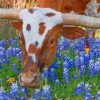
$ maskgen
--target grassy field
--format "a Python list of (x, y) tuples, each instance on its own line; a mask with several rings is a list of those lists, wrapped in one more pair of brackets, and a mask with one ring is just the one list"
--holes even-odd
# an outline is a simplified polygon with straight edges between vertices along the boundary
[[(56, 55), (52, 64), (49, 69), (45, 71), (42, 73), (43, 75), (41, 88), (39, 88), (41, 96), (38, 94), (38, 97), (40, 96), (40, 98), (37, 98), (37, 95), (35, 97), (36, 91), (37, 90), (27, 88), (27, 91), (25, 92), (21, 91), (22, 86), (21, 88), (18, 84), (18, 91), (14, 92), (15, 91), (11, 92), (12, 91), (11, 84), (17, 82), (18, 80), (18, 76), (22, 69), (21, 60), (21, 52), (17, 37), (13, 39), (10, 37), (16, 37), (16, 35), (15, 31), (11, 28), (10, 29), (9, 23), (12, 23), (8, 21), (8, 23), (7, 25), (6, 23), (4, 28), (4, 23), (1, 24), (0, 28), (0, 86), (5, 89), (5, 93), (7, 96), (5, 100), (18, 100), (18, 99), (18, 98), (22, 97), (26, 98), (27, 97), (31, 97), (36, 98), (36, 99), (37, 100), (100, 100), (100, 57), (99, 52), (100, 48), (100, 40), (98, 41), (91, 39), (90, 40), (90, 44), (92, 43), (91, 49), (91, 53), (88, 55), (85, 54), (84, 50), (84, 46), (81, 45), (84, 43), (83, 39), (81, 39), (75, 43), (71, 44), (71, 42), (65, 39), (62, 39), (59, 41), (58, 48)], [(42, 93), (44, 88), (44, 86), (49, 86), (50, 84), (50, 90), (47, 91), (48, 94), (50, 91), (50, 95), (44, 93), (45, 94)], [(92, 67), (90, 67), (89, 63), (92, 59), (95, 69), (92, 69)], [(4, 100), (3, 94), (1, 94), (1, 89), (0, 90), (0, 95), (3, 99), (0, 100)], [(96, 37), (100, 37), (100, 33), (98, 32), (97, 31)], [(83, 57), (84, 61), (80, 61), (81, 57)], [(90, 55), (91, 59), (86, 58)], [(8, 94), (13, 95), (12, 97), (8, 96)], [(83, 56), (81, 53), (84, 53), (84, 58)], [(95, 52), (95, 54), (93, 56), (92, 52), (93, 53)], [(82, 85), (82, 82), (84, 86), (80, 86)], [(99, 98), (96, 97), (99, 95)], [(94, 50), (98, 50), (96, 52)], [(19, 99), (20, 100), (24, 100), (23, 99)], [(90, 73), (88, 72), (89, 70), (90, 72)], [(51, 96), (52, 98), (52, 99), (50, 98)], [(77, 61), (80, 60), (79, 62)], [(86, 61), (88, 60), (89, 62)], [(68, 67), (67, 65), (68, 62)], [(7, 98), (9, 97), (10, 99)], [(78, 55), (78, 59), (77, 57)], [(76, 64), (75, 62), (76, 60)], [(27, 92), (27, 96), (26, 94)]]

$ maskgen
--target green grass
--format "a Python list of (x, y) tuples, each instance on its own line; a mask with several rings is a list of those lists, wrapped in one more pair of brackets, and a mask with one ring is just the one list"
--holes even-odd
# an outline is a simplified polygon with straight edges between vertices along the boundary
[[(78, 96), (76, 96), (74, 90), (77, 84), (81, 82), (89, 83), (91, 86), (91, 94), (95, 96), (98, 90), (100, 90), (100, 74), (92, 77), (90, 77), (86, 74), (84, 77), (78, 76), (80, 77), (76, 80), (73, 80), (72, 77), (74, 75), (76, 75), (78, 69), (76, 68), (71, 68), (70, 71), (70, 81), (69, 85), (68, 83), (64, 84), (66, 83), (63, 83), (62, 76), (62, 68), (64, 53), (68, 56), (73, 60), (77, 54), (73, 52), (74, 53), (70, 53), (70, 51), (73, 49), (71, 48), (70, 47), (68, 51), (67, 49), (67, 51), (63, 53), (64, 52), (60, 52), (62, 53), (62, 59), (61, 59), (59, 68), (56, 69), (57, 79), (59, 79), (62, 83), (58, 85), (57, 85), (52, 82), (48, 82), (46, 79), (44, 80), (42, 86), (41, 84), (41, 89), (43, 85), (45, 85), (50, 84), (52, 88), (51, 87), (51, 91), (53, 99), (54, 100), (83, 100), (83, 98), (84, 94), (82, 97)], [(1, 84), (0, 85), (1, 86), (5, 88), (8, 93), (10, 90), (10, 89), (9, 85), (5, 79), (8, 76), (9, 77), (14, 77), (17, 81), (18, 77), (18, 73), (16, 73), (12, 70), (10, 65), (4, 65), (2, 71), (0, 68), (0, 78), (4, 79), (2, 82), (0, 81)], [(12, 31), (13, 30), (8, 27), (6, 28), (5, 26), (6, 33), (8, 32), (10, 34), (1, 33), (0, 34), (0, 39), (9, 39), (11, 37), (16, 36), (16, 34), (13, 34), (11, 33)], [(12, 64), (16, 64), (18, 68), (19, 69), (21, 70), (22, 69), (22, 65), (19, 62), (18, 58), (14, 57), (10, 59), (10, 61)], [(34, 89), (30, 89), (28, 88), (29, 97), (30, 96), (32, 96), (34, 92)], [(56, 61), (56, 58), (54, 58), (54, 61)]]
[[(67, 98), (71, 98), (68, 100), (83, 100), (83, 97), (78, 96), (80, 97), (78, 97), (76, 96), (74, 90), (77, 84), (83, 81), (83, 82), (88, 83), (91, 85), (91, 94), (95, 96), (98, 90), (100, 90), (100, 79), (98, 79), (100, 76), (100, 75), (96, 75), (98, 76), (92, 78), (88, 80), (88, 78), (87, 77), (81, 78), (81, 76), (78, 80), (74, 80), (70, 79), (70, 83), (66, 84), (68, 83), (65, 84), (63, 83), (59, 85), (53, 84), (51, 84), (52, 90), (52, 95), (54, 99), (54, 100), (58, 100), (58, 99), (62, 98), (62, 100), (66, 100)], [(95, 86), (94, 84), (95, 82)]]
[[(74, 90), (78, 83), (82, 82), (89, 83), (91, 86), (91, 94), (95, 96), (98, 90), (100, 90), (100, 74), (92, 77), (89, 77), (87, 74), (83, 77), (79, 76), (77, 80), (73, 80), (72, 77), (74, 74), (75, 76), (78, 70), (77, 68), (71, 68), (70, 71), (70, 83), (63, 83), (62, 76), (62, 71), (63, 57), (63, 53), (62, 55), (62, 60), (59, 62), (61, 62), (59, 68), (56, 69), (57, 79), (59, 79), (62, 83), (58, 85), (57, 85), (50, 81), (49, 83), (46, 79), (45, 79), (41, 87), (42, 89), (42, 86), (49, 84), (50, 84), (52, 88), (51, 87), (51, 91), (53, 99), (54, 100), (83, 100), (83, 98), (84, 94), (82, 97), (78, 96), (76, 96)], [(10, 77), (14, 77), (17, 81), (18, 73), (13, 72), (13, 70), (12, 70), (10, 65), (4, 65), (2, 70), (0, 70), (0, 78), (6, 78), (7, 76)], [(19, 59), (16, 57), (14, 57), (10, 59), (10, 63), (15, 64), (19, 67), (17, 68), (21, 70), (22, 69), (22, 65), (19, 63)], [(2, 84), (0, 85), (5, 88), (6, 88), (7, 92), (11, 91), (10, 90), (9, 85), (6, 80), (3, 80)], [(34, 89), (28, 89), (29, 95), (30, 96), (32, 96), (34, 92)], [(72, 56), (73, 59), (74, 55), (77, 55), (73, 53)], [(53, 60), (56, 61), (56, 58)]]

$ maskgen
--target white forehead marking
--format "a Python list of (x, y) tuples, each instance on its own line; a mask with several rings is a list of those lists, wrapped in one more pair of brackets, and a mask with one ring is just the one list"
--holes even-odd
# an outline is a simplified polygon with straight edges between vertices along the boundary
[[(55, 26), (59, 24), (63, 23), (62, 14), (59, 12), (49, 8), (40, 8), (36, 7), (34, 8), (33, 9), (33, 13), (31, 13), (27, 10), (29, 9), (26, 9), (22, 10), (20, 14), (20, 18), (22, 19), (23, 23), (23, 34), (25, 41), (25, 45), (27, 53), (28, 51), (29, 45), (32, 44), (34, 44), (37, 40), (38, 44), (37, 48), (41, 48), (43, 42), (45, 38), (47, 32)], [(41, 36), (39, 33), (39, 24), (42, 22), (46, 24), (44, 24), (45, 26), (45, 30), (43, 34)], [(30, 31), (27, 31), (26, 28), (27, 24), (30, 24), (31, 28)], [(47, 13), (54, 13), (55, 15), (50, 17), (46, 16)], [(34, 55), (35, 54), (31, 54), (31, 55), (34, 61), (35, 60), (36, 62), (36, 59)]]

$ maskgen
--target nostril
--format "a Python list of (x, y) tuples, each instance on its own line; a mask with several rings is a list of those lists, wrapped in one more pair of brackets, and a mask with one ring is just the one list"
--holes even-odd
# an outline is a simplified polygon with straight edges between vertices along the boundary
[(32, 72), (34, 72), (34, 69), (31, 69)]
[(37, 75), (34, 75), (34, 79), (32, 80), (36, 81), (37, 77)]
[(23, 87), (24, 84), (21, 78), (21, 76), (20, 74), (18, 79), (21, 86), (22, 85)]
[(21, 79), (22, 73), (21, 73), (18, 78), (19, 80), (20, 83), (21, 81)]

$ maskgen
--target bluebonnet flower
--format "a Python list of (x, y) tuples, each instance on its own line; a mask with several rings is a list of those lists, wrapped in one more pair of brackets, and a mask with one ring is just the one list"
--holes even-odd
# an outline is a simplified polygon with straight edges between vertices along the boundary
[(0, 43), (0, 47), (1, 47), (5, 48), (6, 46), (6, 41), (5, 40), (1, 40)]
[(10, 38), (10, 40), (9, 41), (11, 46), (14, 47), (19, 47), (18, 38)]
[(63, 79), (64, 83), (69, 83), (69, 69), (65, 67), (63, 69)]
[(12, 68), (14, 72), (19, 73), (20, 72), (15, 64), (12, 64)]
[(89, 84), (85, 84), (84, 91), (85, 96), (86, 94), (91, 92), (91, 86)]
[(93, 100), (93, 96), (89, 93), (86, 93), (84, 97), (84, 100)]
[(97, 72), (97, 74), (100, 73), (100, 61), (96, 61), (95, 66), (96, 67), (94, 67)]
[(60, 80), (58, 79), (57, 78), (55, 82), (57, 85), (60, 84)]
[(10, 94), (5, 94), (4, 98), (2, 99), (0, 99), (1, 100), (10, 100), (11, 98), (10, 99)]
[(90, 58), (91, 60), (95, 58), (96, 58), (96, 54), (92, 49), (90, 53), (89, 56), (90, 54)]
[(32, 96), (30, 100), (41, 100), (41, 93), (40, 89), (35, 89), (34, 95)]
[(5, 91), (3, 87), (0, 87), (0, 97), (5, 95)]
[(93, 46), (94, 42), (95, 42), (93, 37), (89, 37), (88, 40), (89, 44), (89, 48), (91, 48)]
[(70, 61), (70, 58), (65, 55), (64, 59), (64, 63), (65, 61), (68, 62)]
[(47, 81), (49, 79), (49, 75), (50, 73), (48, 69), (46, 68), (41, 72), (40, 77), (40, 78), (42, 81), (46, 79)]
[(73, 48), (76, 50), (80, 51), (84, 51), (84, 42), (83, 38), (80, 38), (80, 39), (74, 42)]
[(96, 99), (99, 100), (100, 98), (100, 90), (99, 90), (96, 95)]
[(80, 66), (80, 60), (79, 56), (76, 56), (74, 62), (75, 60), (75, 66), (78, 67)]
[(5, 100), (9, 99), (9, 95), (6, 95), (6, 93), (3, 87), (1, 87), (0, 90), (0, 100)]
[(28, 95), (28, 92), (26, 87), (22, 86), (21, 85), (20, 89), (22, 93), (26, 96)]
[(3, 59), (3, 64), (9, 64), (9, 60), (6, 58), (7, 59)]
[(64, 51), (68, 50), (66, 49), (69, 48), (70, 44), (69, 46), (70, 42), (68, 40), (63, 37), (61, 37), (59, 42), (57, 46), (57, 51), (63, 50)]
[(83, 89), (85, 87), (85, 83), (84, 82), (80, 82), (80, 85)]
[(2, 47), (0, 47), (0, 52), (6, 52), (6, 49)]
[(13, 53), (13, 48), (11, 47), (9, 47), (6, 53), (7, 53), (7, 57), (10, 58), (12, 57)]
[(54, 68), (55, 69), (59, 67), (60, 63), (60, 61), (57, 61), (53, 63), (50, 67), (50, 68)]
[(45, 85), (42, 90), (42, 95), (41, 93), (42, 97), (44, 97), (45, 100), (52, 100), (50, 88), (51, 88), (50, 85)]
[(97, 61), (100, 62), (100, 57), (99, 58), (98, 56)]
[(79, 71), (80, 76), (81, 75), (85, 75), (85, 66), (83, 65), (81, 67), (80, 65)]
[(91, 86), (88, 84), (83, 83), (85, 82), (79, 82), (81, 83), (77, 85), (75, 89), (75, 92), (77, 96), (81, 96), (82, 94), (83, 92), (84, 94), (84, 100), (92, 100), (93, 96), (90, 94), (91, 90)]
[(44, 69), (43, 73), (44, 73), (45, 78), (49, 79), (48, 78), (48, 74), (49, 75), (48, 69)]
[(66, 67), (70, 67), (70, 68), (74, 66), (73, 60), (68, 57), (65, 55), (63, 56), (65, 56), (64, 59), (63, 68), (65, 64)]
[(89, 70), (88, 71), (90, 76), (92, 76), (94, 69), (94, 64), (95, 66), (94, 60), (90, 60), (89, 63), (89, 68), (88, 66)]
[(19, 58), (19, 62), (22, 62), (22, 52), (19, 52), (16, 56)]
[(80, 84), (78, 84), (75, 89), (76, 96), (81, 96), (82, 94), (83, 89)]
[(68, 62), (66, 61), (64, 61), (62, 66), (64, 67), (62, 68), (68, 68), (69, 66)]
[(55, 82), (56, 78), (56, 73), (54, 68), (51, 68), (51, 69), (50, 73), (51, 71), (50, 76), (53, 82)]
[(56, 53), (57, 60), (58, 58), (60, 61), (61, 57), (61, 54), (58, 50)]
[(80, 56), (80, 66), (84, 65), (84, 56)]
[(100, 74), (100, 61), (96, 61), (95, 64), (93, 60), (90, 60), (89, 65), (89, 69), (90, 75), (92, 75), (93, 76), (98, 74), (99, 72)]
[(1, 60), (6, 59), (6, 52), (2, 51), (1, 53), (0, 51), (0, 58)]
[(81, 51), (77, 54), (79, 54), (79, 57), (83, 57), (84, 59), (85, 52), (83, 51)]
[(43, 71), (42, 73), (41, 71), (40, 76), (41, 81), (43, 81), (45, 77), (45, 75)]
[(18, 87), (17, 82), (11, 83), (11, 84), (10, 88), (11, 86), (10, 97), (13, 98), (14, 98), (18, 96)]
[(85, 65), (88, 65), (89, 63), (90, 57), (87, 53), (86, 55), (85, 53), (84, 60)]

